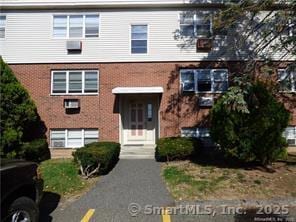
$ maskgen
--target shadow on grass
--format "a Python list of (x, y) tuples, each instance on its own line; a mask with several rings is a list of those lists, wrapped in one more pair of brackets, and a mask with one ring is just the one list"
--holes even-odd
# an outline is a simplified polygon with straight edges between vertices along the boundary
[(200, 147), (201, 147), (191, 160), (192, 163), (198, 164), (202, 166), (212, 166), (220, 168), (231, 168), (235, 169), (240, 168), (247, 168), (245, 169), (252, 168), (258, 166), (258, 163), (246, 163), (239, 161), (236, 159), (229, 158), (225, 157), (224, 153), (216, 147), (214, 146), (209, 147), (199, 146)]
[[(229, 158), (225, 157), (223, 153), (215, 148), (210, 147), (211, 150), (202, 150), (196, 155), (191, 159), (191, 162), (203, 166), (212, 166), (220, 168), (244, 169), (247, 170), (259, 170), (263, 172), (272, 173), (274, 173), (276, 170), (274, 166), (264, 166), (258, 162), (242, 162), (236, 159)], [(274, 163), (278, 163), (280, 162), (288, 166), (296, 166), (296, 154), (288, 154), (288, 156), (284, 159), (279, 160)]]
[(50, 222), (54, 220), (50, 214), (57, 208), (60, 201), (61, 197), (59, 194), (50, 192), (44, 192), (43, 197), (41, 201), (39, 206), (40, 210), (40, 220), (38, 221), (46, 222)]
[(295, 221), (290, 219), (292, 218), (287, 215), (280, 214), (275, 212), (271, 212), (269, 215), (260, 210), (262, 209), (251, 208), (253, 209), (247, 209), (245, 212), (245, 214), (236, 214), (234, 217), (234, 221), (237, 222), (245, 222), (264, 221), (275, 221), (288, 222)]

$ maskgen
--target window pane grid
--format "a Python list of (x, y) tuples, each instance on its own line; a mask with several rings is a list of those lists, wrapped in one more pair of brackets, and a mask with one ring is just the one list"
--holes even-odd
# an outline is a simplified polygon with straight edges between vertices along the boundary
[(61, 129), (63, 130), (57, 129), (59, 130), (51, 130), (50, 133), (50, 146), (53, 147), (62, 147), (77, 148), (81, 147), (86, 144), (93, 142), (97, 142), (99, 137), (99, 133), (97, 129)]
[(98, 91), (98, 72), (96, 71), (70, 71), (58, 72), (56, 71), (52, 73), (52, 93), (55, 94), (60, 94), (58, 93), (65, 94), (82, 94), (97, 93)]
[(210, 36), (212, 32), (211, 18), (209, 18), (209, 15), (198, 15), (192, 12), (193, 13), (189, 13), (185, 12), (187, 13), (181, 13), (180, 16), (180, 31), (182, 35), (190, 37), (191, 36)]
[(204, 69), (188, 70), (184, 69), (186, 70), (180, 70), (182, 88), (184, 92), (188, 91), (205, 92), (222, 92), (227, 90), (228, 86), (228, 71), (225, 69)]
[(131, 28), (131, 52), (136, 54), (137, 53), (147, 53), (147, 25), (132, 25)]
[(56, 37), (80, 38), (84, 37), (88, 38), (89, 37), (98, 37), (99, 35), (99, 15), (95, 14), (91, 14), (83, 15), (79, 14), (77, 15), (54, 15), (53, 18), (53, 36)]
[(80, 92), (81, 94), (82, 90), (82, 72), (69, 72), (69, 92), (74, 92), (78, 93)]
[(63, 130), (53, 130), (52, 132), (51, 130), (50, 137), (51, 135), (50, 142), (50, 146), (53, 147), (64, 147), (65, 145), (65, 131)]
[(65, 93), (66, 91), (66, 72), (57, 72), (53, 73), (53, 93)]

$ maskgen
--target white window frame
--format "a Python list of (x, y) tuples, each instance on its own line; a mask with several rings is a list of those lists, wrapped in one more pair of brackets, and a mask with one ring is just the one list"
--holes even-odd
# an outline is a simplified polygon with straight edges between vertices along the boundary
[[(98, 38), (100, 37), (101, 23), (101, 17), (100, 13), (94, 13), (88, 12), (90, 13), (72, 13), (68, 14), (60, 13), (56, 13), (52, 15), (52, 21), (51, 28), (52, 26), (51, 33), (52, 31), (51, 35), (53, 39), (93, 39)], [(69, 37), (70, 21), (69, 17), (73, 15), (79, 15), (83, 16), (83, 30), (82, 37)], [(97, 37), (93, 36), (90, 36), (86, 37), (85, 32), (86, 23), (85, 22), (85, 17), (88, 15), (97, 15), (98, 17), (98, 35)], [(64, 37), (55, 37), (54, 34), (54, 17), (56, 16), (65, 16), (67, 17), (66, 36)]]
[[(98, 136), (97, 141), (99, 141), (99, 132), (98, 128), (82, 128), (84, 129), (78, 128), (79, 129), (75, 128), (64, 129), (52, 128), (54, 129), (50, 129), (50, 141), (49, 148), (57, 148), (55, 149), (62, 148), (74, 148), (76, 149), (84, 146), (85, 138), (85, 132), (86, 130), (90, 130), (97, 131), (98, 132)], [(55, 147), (51, 146), (51, 142), (52, 134), (53, 131), (64, 131), (65, 143), (65, 147)], [(68, 131), (70, 131), (71, 130), (76, 130), (81, 132), (81, 141), (80, 145), (82, 146), (72, 147), (68, 146)]]
[[(200, 69), (200, 68), (198, 69), (180, 69), (179, 74), (180, 87), (184, 94), (185, 93), (193, 93), (193, 92), (201, 94), (204, 93), (223, 93), (228, 90), (222, 91), (214, 91), (214, 83), (215, 83), (214, 79), (214, 75), (213, 73), (218, 70), (223, 70), (227, 72), (227, 76), (226, 74), (227, 80), (227, 90), (229, 86), (229, 74), (228, 69), (222, 69), (224, 68), (218, 69)], [(199, 91), (198, 88), (198, 83), (197, 85), (198, 77), (198, 70), (210, 70), (211, 80), (211, 90), (209, 91)], [(195, 90), (193, 91), (183, 91), (182, 73), (183, 70), (186, 71), (186, 70), (195, 72), (194, 73), (194, 84)]]
[[(188, 37), (186, 38), (195, 37), (211, 37), (213, 34), (213, 19), (212, 15), (209, 12), (203, 16), (207, 16), (211, 17), (209, 18), (210, 20), (210, 25), (209, 36), (203, 35), (199, 35), (198, 36), (196, 27), (198, 23), (197, 24), (198, 19), (196, 18), (199, 18), (197, 14), (197, 12), (192, 12), (193, 16), (193, 36), (185, 36), (185, 38)], [(181, 28), (181, 24), (182, 14), (184, 14), (184, 11), (178, 14), (179, 28), (181, 34), (182, 36)], [(203, 19), (205, 18), (200, 18)]]
[(294, 75), (293, 75), (295, 71), (290, 71), (289, 73), (287, 69), (278, 69), (277, 74), (277, 76), (279, 84), (280, 84), (281, 80), (279, 78), (279, 71), (283, 71), (287, 73), (289, 79), (287, 81), (289, 80), (291, 84), (291, 89), (289, 90), (280, 90), (280, 92), (287, 93), (294, 93), (296, 92), (296, 88), (295, 85), (296, 79), (294, 79)]
[[(130, 45), (129, 49), (130, 55), (148, 55), (149, 53), (149, 41), (150, 25), (147, 23), (132, 23), (131, 25), (130, 23), (129, 38), (130, 40), (129, 47)], [(145, 53), (132, 53), (132, 40), (136, 40), (134, 39), (132, 39), (132, 26), (147, 26), (147, 37), (146, 42), (147, 40), (147, 52)]]
[(7, 15), (5, 14), (0, 14), (0, 16), (6, 18), (4, 20), (4, 24), (5, 25), (1, 26), (0, 27), (3, 28), (4, 32), (4, 36), (2, 37), (0, 37), (0, 39), (5, 39), (6, 35), (6, 29), (7, 19)]
[[(51, 95), (98, 95), (99, 93), (99, 70), (52, 70), (51, 73)], [(82, 92), (74, 93), (69, 93), (69, 72), (81, 72), (82, 74)], [(53, 77), (55, 72), (66, 72), (66, 92), (64, 93), (57, 93), (53, 92)], [(97, 92), (85, 92), (85, 72), (96, 72), (97, 74)]]

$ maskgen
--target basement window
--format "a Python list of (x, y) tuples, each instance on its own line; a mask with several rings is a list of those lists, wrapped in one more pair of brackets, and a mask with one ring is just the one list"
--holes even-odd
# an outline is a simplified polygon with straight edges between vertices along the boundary
[(286, 128), (283, 134), (283, 135), (286, 139), (290, 147), (291, 146), (296, 146), (296, 126), (290, 126)]

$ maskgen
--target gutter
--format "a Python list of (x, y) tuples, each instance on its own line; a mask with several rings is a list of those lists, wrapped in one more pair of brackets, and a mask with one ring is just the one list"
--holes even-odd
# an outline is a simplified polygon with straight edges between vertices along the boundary
[(141, 2), (139, 1), (135, 2), (127, 1), (115, 2), (109, 1), (101, 2), (97, 1), (95, 2), (91, 1), (85, 2), (87, 1), (81, 2), (76, 1), (70, 2), (41, 2), (43, 1), (37, 2), (20, 2), (4, 1), (0, 1), (0, 10), (16, 10), (39, 9), (47, 10), (52, 9), (110, 9), (119, 8), (128, 9), (137, 9), (160, 8), (223, 8), (225, 5), (222, 0), (221, 3), (209, 3), (211, 2), (203, 3), (193, 3), (186, 0), (180, 0), (178, 1), (166, 1), (168, 2), (162, 1), (149, 1)]

